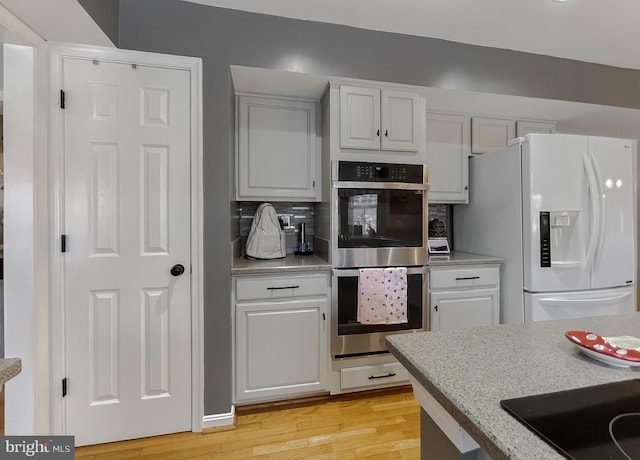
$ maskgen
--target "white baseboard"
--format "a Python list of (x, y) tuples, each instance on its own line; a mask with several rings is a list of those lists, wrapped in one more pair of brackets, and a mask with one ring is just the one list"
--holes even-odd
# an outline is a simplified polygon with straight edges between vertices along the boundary
[(225, 413), (209, 415), (204, 416), (203, 419), (202, 428), (204, 429), (208, 428), (226, 426), (234, 424), (235, 414), (235, 406), (232, 405), (230, 413)]

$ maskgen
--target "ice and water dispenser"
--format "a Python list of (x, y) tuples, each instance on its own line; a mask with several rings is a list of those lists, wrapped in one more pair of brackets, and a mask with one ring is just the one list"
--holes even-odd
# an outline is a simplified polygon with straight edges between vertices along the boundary
[(563, 211), (544, 211), (539, 213), (540, 235), (540, 267), (573, 267), (581, 265), (581, 243), (579, 211), (561, 210)]

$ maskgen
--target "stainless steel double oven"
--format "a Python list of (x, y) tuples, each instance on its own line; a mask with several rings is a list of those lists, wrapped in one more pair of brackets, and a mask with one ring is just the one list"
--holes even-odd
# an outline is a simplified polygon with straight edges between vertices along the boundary
[[(428, 325), (427, 266), (428, 259), (426, 218), (427, 214), (427, 193), (428, 189), (426, 167), (422, 165), (334, 161), (331, 165), (332, 172), (331, 221), (331, 257), (333, 268), (332, 293), (332, 357), (340, 358), (386, 353), (385, 338), (388, 334), (426, 330)], [(358, 281), (359, 269), (371, 267), (407, 267), (407, 323), (370, 325), (357, 322), (358, 300)]]

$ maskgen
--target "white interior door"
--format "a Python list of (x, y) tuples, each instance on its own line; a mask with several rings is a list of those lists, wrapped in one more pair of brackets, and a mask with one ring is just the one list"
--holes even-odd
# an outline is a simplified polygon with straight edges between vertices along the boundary
[[(77, 445), (89, 444), (189, 430), (191, 426), (190, 247), (190, 79), (188, 71), (65, 57), (62, 70), (66, 104), (62, 117), (64, 125), (64, 233), (68, 235), (65, 258), (65, 362), (68, 393), (64, 399), (66, 410), (66, 433), (75, 436)], [(177, 263), (185, 267), (184, 273), (170, 272)]]

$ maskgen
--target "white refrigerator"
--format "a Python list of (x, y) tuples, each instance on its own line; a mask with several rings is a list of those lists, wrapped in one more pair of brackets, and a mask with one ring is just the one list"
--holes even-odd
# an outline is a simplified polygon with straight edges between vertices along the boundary
[(509, 147), (470, 158), (470, 203), (453, 207), (454, 250), (503, 257), (501, 285), (501, 322), (506, 323), (613, 314), (635, 311), (636, 301), (636, 229), (636, 141), (601, 137), (555, 134), (530, 134), (523, 138), (514, 139)]

